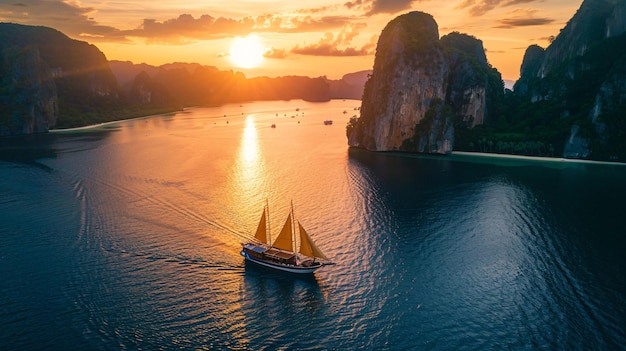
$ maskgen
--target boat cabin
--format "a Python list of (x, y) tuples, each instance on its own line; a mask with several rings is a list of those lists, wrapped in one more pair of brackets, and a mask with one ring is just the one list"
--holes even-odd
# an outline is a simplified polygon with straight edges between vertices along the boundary
[(296, 254), (294, 253), (284, 251), (273, 248), (271, 248), (249, 244), (244, 245), (244, 250), (253, 257), (258, 259), (265, 260), (269, 260), (278, 263), (296, 265)]
[(265, 250), (264, 254), (266, 259), (269, 259), (275, 262), (281, 263), (285, 264), (296, 265), (296, 254), (279, 250), (273, 248)]

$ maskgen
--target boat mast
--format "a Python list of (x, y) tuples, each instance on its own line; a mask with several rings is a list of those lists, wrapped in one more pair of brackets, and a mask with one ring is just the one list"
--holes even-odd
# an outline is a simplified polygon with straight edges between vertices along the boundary
[(269, 214), (268, 200), (266, 198), (266, 204), (265, 209), (266, 213), (267, 231), (267, 244), (271, 246), (272, 245), (271, 236), (271, 230)]
[(293, 248), (294, 252), (298, 252), (298, 250), (296, 250), (297, 245), (295, 231), (295, 220), (294, 211), (293, 202), (291, 199), (291, 212), (292, 230), (292, 236)]

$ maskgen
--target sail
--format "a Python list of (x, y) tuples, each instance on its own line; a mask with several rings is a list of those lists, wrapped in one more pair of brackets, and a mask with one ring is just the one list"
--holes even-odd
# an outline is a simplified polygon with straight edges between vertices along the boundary
[(299, 229), (300, 233), (300, 239), (301, 243), (299, 252), (304, 255), (311, 257), (315, 257), (323, 259), (328, 261), (328, 259), (322, 252), (314, 243), (298, 220)]
[(255, 238), (259, 241), (263, 243), (267, 244), (267, 233), (266, 216), (266, 212), (265, 207), (262, 216), (255, 234)]
[(292, 218), (290, 213), (283, 227), (278, 236), (274, 242), (272, 246), (284, 250), (293, 251), (292, 234)]

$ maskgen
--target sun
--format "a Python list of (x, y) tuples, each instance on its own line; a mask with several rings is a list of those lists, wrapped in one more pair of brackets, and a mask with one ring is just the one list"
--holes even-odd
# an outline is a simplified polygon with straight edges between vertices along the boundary
[(246, 38), (239, 37), (235, 38), (231, 45), (229, 53), (231, 62), (236, 66), (242, 68), (253, 68), (258, 66), (262, 63), (265, 50), (262, 45), (261, 40), (257, 35), (248, 35)]

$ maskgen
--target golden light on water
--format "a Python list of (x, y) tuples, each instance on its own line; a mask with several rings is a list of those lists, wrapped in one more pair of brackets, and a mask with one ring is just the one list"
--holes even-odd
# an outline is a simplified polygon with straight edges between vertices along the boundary
[(242, 138), (241, 146), (239, 158), (239, 162), (250, 163), (254, 163), (258, 161), (259, 155), (259, 146), (257, 132), (255, 124), (253, 115), (247, 115), (246, 121), (244, 130)]
[(233, 203), (236, 204), (240, 213), (250, 217), (246, 221), (246, 226), (253, 226), (254, 222), (258, 220), (258, 216), (267, 197), (267, 178), (264, 159), (262, 156), (258, 133), (254, 115), (248, 115), (242, 132), (236, 161), (234, 167), (230, 193), (233, 199)]

